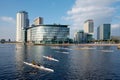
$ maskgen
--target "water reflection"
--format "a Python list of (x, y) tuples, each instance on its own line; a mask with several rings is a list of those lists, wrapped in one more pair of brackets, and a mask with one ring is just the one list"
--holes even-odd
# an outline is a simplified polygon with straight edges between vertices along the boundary
[(69, 78), (68, 80), (74, 79), (78, 79), (79, 80), (79, 79), (83, 80), (87, 79), (88, 80), (99, 80), (110, 79), (112, 80), (113, 78), (118, 79), (115, 76), (117, 75), (115, 74), (116, 72), (112, 69), (116, 67), (112, 65), (115, 63), (113, 61), (115, 60), (115, 56), (114, 58), (113, 56), (117, 55), (113, 52), (114, 53), (108, 52), (108, 54), (98, 51), (101, 50), (112, 50), (114, 49), (115, 51), (114, 47), (106, 46), (104, 47), (96, 47), (96, 50), (88, 50), (90, 49), (82, 50), (78, 50), (74, 51), (73, 50), (74, 54), (71, 54), (70, 63), (69, 61), (70, 65), (69, 70), (71, 70), (72, 74), (71, 72), (72, 75), (70, 76), (69, 74)]
[(23, 63), (24, 61), (27, 62), (31, 63), (33, 59), (36, 63), (39, 63), (44, 66), (49, 68), (53, 68), (52, 67), (54, 63), (48, 62), (50, 61), (45, 61), (43, 57), (45, 55), (50, 55), (52, 53), (49, 49), (51, 48), (44, 46), (34, 46), (20, 45), (16, 45), (16, 56), (15, 54), (16, 60), (16, 67), (17, 71), (18, 71), (20, 72), (16, 74), (18, 75), (22, 75), (18, 77), (21, 79), (35, 79), (35, 76), (37, 76), (36, 79), (40, 77), (42, 77), (50, 73), (48, 72), (39, 70), (31, 67), (24, 64)]
[(26, 58), (27, 60), (27, 54), (26, 56), (27, 52), (27, 46), (25, 45), (16, 44), (16, 61), (17, 63), (21, 63), (21, 62), (25, 61)]
[[(59, 49), (54, 49), (49, 46), (33, 46), (21, 45), (15, 44), (17, 45), (1, 45), (5, 47), (3, 48), (1, 48), (0, 51), (1, 54), (0, 59), (1, 60), (0, 65), (1, 72), (0, 75), (0, 79), (4, 79), (9, 80), (9, 79), (14, 80), (16, 79), (21, 80), (61, 80), (103, 80), (108, 79), (119, 80), (120, 78), (120, 50), (117, 50), (116, 47), (112, 46), (104, 46), (92, 47), (96, 49), (91, 49), (77, 50), (75, 49), (79, 47), (77, 46), (72, 46), (66, 47)], [(48, 68), (54, 69), (55, 72), (54, 73), (50, 73), (46, 71), (39, 70), (23, 64), (24, 61), (28, 62), (32, 62), (30, 61), (34, 60), (38, 63), (40, 63), (44, 66)], [(43, 58), (43, 56), (51, 56), (59, 60), (59, 62), (51, 61), (48, 60)], [(114, 52), (102, 52), (99, 50), (114, 50)], [(64, 54), (61, 52), (67, 52), (70, 54)], [(7, 47), (10, 46), (12, 47)]]

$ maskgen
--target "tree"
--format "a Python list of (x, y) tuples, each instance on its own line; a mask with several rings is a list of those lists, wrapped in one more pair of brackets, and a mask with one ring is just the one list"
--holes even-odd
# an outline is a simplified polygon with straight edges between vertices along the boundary
[(11, 42), (11, 39), (9, 39), (8, 42)]
[(1, 39), (0, 43), (1, 41), (1, 43), (5, 43), (7, 41), (5, 39)]

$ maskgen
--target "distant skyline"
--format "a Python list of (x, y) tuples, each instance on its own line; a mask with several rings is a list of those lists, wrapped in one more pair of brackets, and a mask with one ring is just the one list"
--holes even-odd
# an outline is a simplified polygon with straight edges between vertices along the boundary
[(16, 28), (16, 13), (19, 11), (24, 10), (28, 12), (29, 17), (30, 21), (30, 25), (32, 24), (34, 19), (39, 16), (42, 17), (43, 17), (44, 23), (45, 24), (54, 24), (52, 23), (61, 24), (66, 24), (71, 26), (69, 26), (71, 29), (71, 36), (73, 39), (73, 33), (77, 31), (83, 29), (83, 24), (85, 20), (89, 19), (93, 19), (95, 24), (95, 30), (93, 31), (97, 31), (96, 28), (100, 25), (106, 23), (111, 23), (112, 25), (112, 35), (119, 35), (120, 37), (120, 8), (119, 10), (120, 4), (120, 0), (107, 0), (103, 1), (99, 0), (62, 0), (25, 0), (2, 0), (4, 1), (0, 1), (0, 11), (1, 9), (0, 18), (0, 39), (5, 38), (7, 41), (10, 37), (10, 39), (15, 40)]

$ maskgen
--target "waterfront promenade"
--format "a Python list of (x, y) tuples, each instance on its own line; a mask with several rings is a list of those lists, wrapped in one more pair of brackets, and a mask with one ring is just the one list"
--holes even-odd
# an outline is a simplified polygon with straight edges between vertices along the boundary
[[(26, 45), (35, 45), (40, 46), (38, 45), (45, 46), (119, 46), (120, 44), (120, 43), (102, 43), (94, 44), (96, 43), (91, 43), (77, 44), (38, 44), (26, 43)], [(18, 43), (14, 42), (10, 42), (5, 44), (25, 44), (23, 43)]]

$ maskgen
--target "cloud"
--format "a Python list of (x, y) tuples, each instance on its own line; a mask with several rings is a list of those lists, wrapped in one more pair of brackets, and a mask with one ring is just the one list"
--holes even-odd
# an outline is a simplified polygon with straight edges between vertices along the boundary
[(67, 11), (67, 17), (64, 18), (69, 21), (69, 20), (72, 21), (73, 24), (71, 26), (72, 32), (70, 33), (73, 33), (78, 30), (83, 29), (84, 20), (85, 21), (88, 19), (93, 19), (94, 21), (95, 30), (99, 25), (100, 25), (104, 23), (111, 23), (113, 19), (114, 15), (116, 11), (116, 7), (112, 5), (115, 4), (113, 3), (120, 2), (120, 0), (76, 0), (75, 3), (71, 9)]
[(116, 19), (120, 20), (120, 16), (115, 16)]
[(13, 23), (15, 24), (15, 19), (11, 17), (3, 16), (1, 18), (0, 16), (0, 20), (4, 22)]
[(112, 34), (114, 36), (120, 36), (120, 24), (113, 24), (112, 26), (111, 24)]
[(112, 27), (110, 28), (115, 29), (119, 29), (120, 28), (120, 24), (114, 24), (110, 26)]

